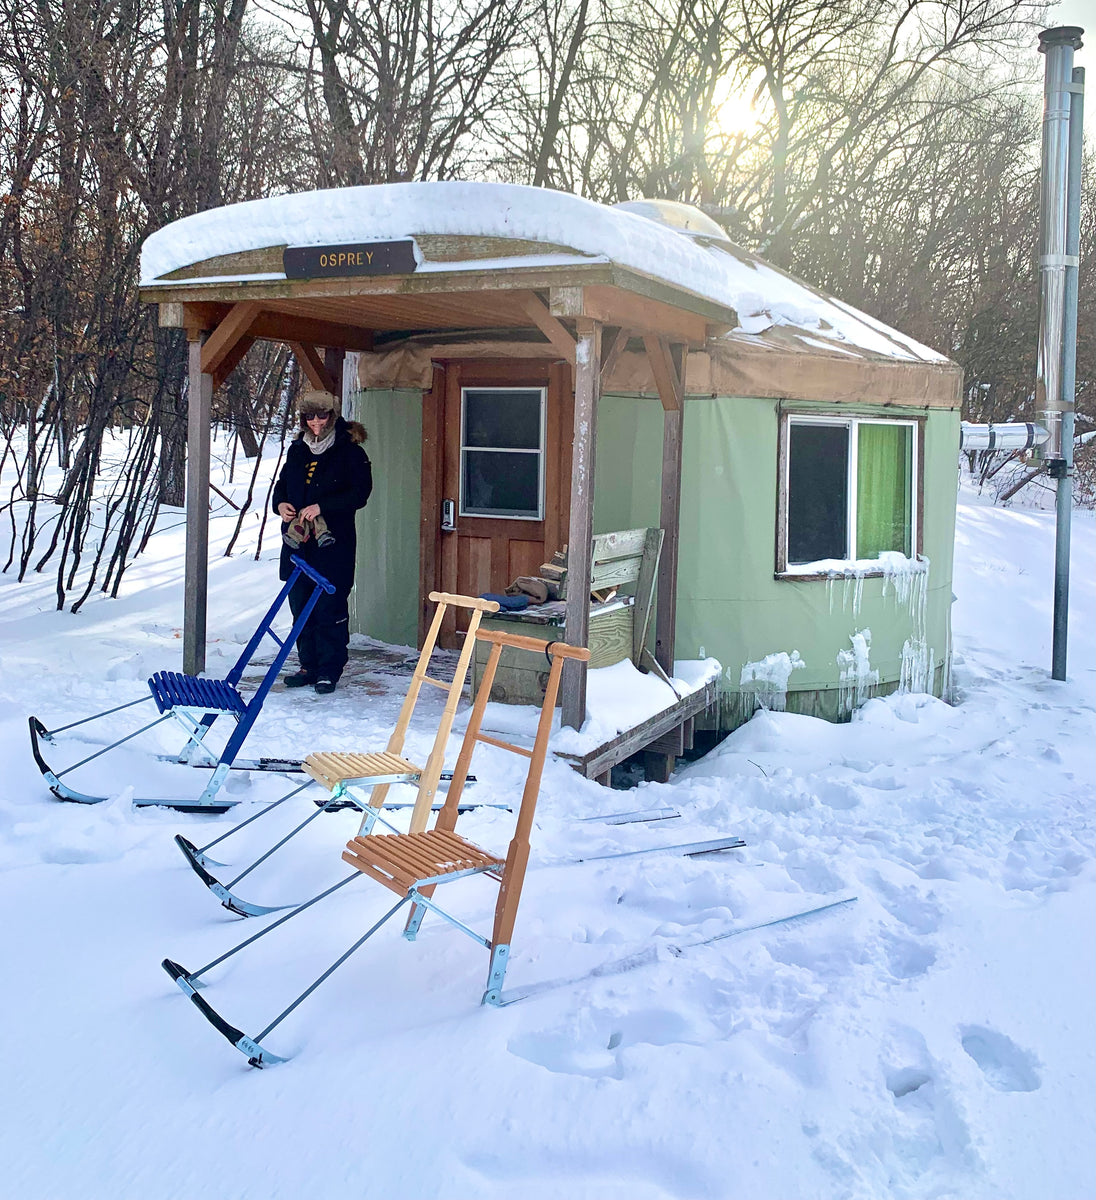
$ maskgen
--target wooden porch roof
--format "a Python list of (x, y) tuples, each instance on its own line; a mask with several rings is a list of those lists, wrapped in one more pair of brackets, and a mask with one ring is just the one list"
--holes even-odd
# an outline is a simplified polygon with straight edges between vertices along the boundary
[(508, 267), (498, 261), (490, 270), (433, 271), (427, 274), (299, 280), (242, 278), (176, 279), (141, 288), (141, 299), (159, 305), (162, 326), (185, 328), (192, 337), (217, 329), (237, 304), (252, 304), (253, 314), (246, 333), (255, 339), (307, 342), (330, 349), (368, 351), (398, 335), (527, 329), (539, 331), (547, 342), (553, 340), (541, 315), (570, 323), (582, 317), (608, 325), (661, 336), (696, 348), (738, 323), (735, 311), (627, 269), (603, 263)]

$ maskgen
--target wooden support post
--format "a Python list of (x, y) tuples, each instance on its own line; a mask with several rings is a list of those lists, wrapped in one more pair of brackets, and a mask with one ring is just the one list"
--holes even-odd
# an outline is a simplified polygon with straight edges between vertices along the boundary
[[(685, 347), (680, 344), (668, 347), (663, 344), (657, 357), (654, 346), (649, 341), (647, 347), (664, 405), (664, 420), (660, 522), (665, 535), (658, 575), (655, 645), (655, 660), (671, 678), (674, 667), (678, 560), (679, 556), (680, 506), (684, 398)], [(671, 396), (677, 403), (667, 403)]]
[[(588, 644), (595, 463), (597, 410), (600, 391), (600, 324), (581, 317), (577, 322), (576, 361), (566, 609), (566, 642), (577, 647)], [(562, 681), (562, 724), (580, 729), (586, 714), (586, 661), (568, 660), (564, 665)]]
[(196, 676), (205, 669), (208, 581), (208, 544), (212, 376), (202, 370), (202, 340), (191, 340), (189, 345), (187, 470), (186, 475), (186, 513), (185, 590), (183, 626), (183, 672)]
[(645, 780), (648, 782), (667, 783), (671, 777), (675, 763), (674, 756), (658, 752), (644, 751), (644, 766)]
[(680, 484), (681, 478), (683, 410), (664, 411), (664, 419), (660, 523), (665, 535), (659, 567), (656, 606), (655, 659), (669, 677), (674, 675), (677, 573), (680, 523)]

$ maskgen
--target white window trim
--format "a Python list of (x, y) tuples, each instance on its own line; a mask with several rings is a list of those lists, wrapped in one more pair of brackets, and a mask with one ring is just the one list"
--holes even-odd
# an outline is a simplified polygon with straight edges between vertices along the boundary
[[(539, 522), (545, 520), (545, 460), (547, 388), (532, 386), (479, 386), (471, 385), (461, 387), (459, 442), (458, 515), (477, 519)], [(537, 515), (524, 514), (488, 513), (467, 510), (465, 506), (464, 482), (465, 476), (465, 456), (469, 449), (473, 453), (482, 452), (536, 455), (538, 459), (537, 498)], [(466, 398), (468, 392), (514, 392), (537, 393), (539, 397), (539, 448), (534, 450), (518, 448), (481, 446), (469, 448), (465, 444)]]
[(780, 552), (783, 568), (777, 572), (778, 576), (813, 576), (824, 577), (832, 573), (832, 568), (817, 567), (811, 562), (792, 562), (788, 553), (788, 502), (791, 470), (790, 439), (792, 425), (825, 425), (843, 427), (850, 430), (846, 485), (846, 552), (843, 558), (825, 562), (840, 562), (846, 569), (855, 569), (857, 573), (883, 573), (877, 559), (857, 559), (850, 554), (856, 535), (858, 432), (861, 425), (905, 426), (911, 430), (910, 513), (910, 561), (917, 561), (919, 541), (919, 422), (915, 420), (800, 413), (787, 413), (781, 424), (781, 453), (783, 468), (780, 484), (779, 506), (783, 519)]

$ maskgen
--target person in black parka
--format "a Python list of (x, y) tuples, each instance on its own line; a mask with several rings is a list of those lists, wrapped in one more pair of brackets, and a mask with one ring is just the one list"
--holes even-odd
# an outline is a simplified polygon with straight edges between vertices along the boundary
[[(367, 434), (362, 425), (342, 419), (338, 399), (324, 391), (305, 391), (299, 403), (301, 432), (291, 444), (272, 496), (272, 507), (282, 520), (283, 543), (279, 576), (284, 582), (292, 573), (291, 553), (300, 557), (336, 586), (333, 594), (322, 593), (295, 645), (301, 669), (283, 679), (288, 687), (313, 686), (318, 694), (333, 692), (347, 661), (349, 640), (348, 599), (354, 579), (356, 552), (355, 512), (366, 504), (372, 489), (371, 463), (362, 446)], [(320, 515), (328, 528), (322, 546), (314, 536), (299, 544), (297, 536), (286, 537), (289, 524), (299, 517), (311, 523)], [(313, 591), (313, 582), (303, 574), (290, 592), (289, 603), (295, 620)]]

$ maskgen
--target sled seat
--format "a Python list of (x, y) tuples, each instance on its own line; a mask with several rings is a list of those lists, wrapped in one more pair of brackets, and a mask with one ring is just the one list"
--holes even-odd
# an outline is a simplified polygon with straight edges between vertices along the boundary
[(159, 712), (165, 713), (175, 708), (193, 708), (208, 712), (217, 712), (242, 716), (248, 706), (234, 685), (226, 680), (206, 679), (174, 672), (155, 673), (147, 682)]
[(421, 767), (398, 755), (386, 752), (359, 753), (320, 752), (309, 754), (302, 762), (303, 770), (323, 787), (333, 790), (339, 785), (391, 782), (412, 782), (417, 780), (422, 773)]
[(486, 872), (500, 877), (505, 863), (451, 831), (435, 829), (423, 833), (358, 837), (351, 840), (342, 855), (345, 861), (373, 879), (399, 892), (405, 892), (414, 886), (441, 880), (461, 874)]

